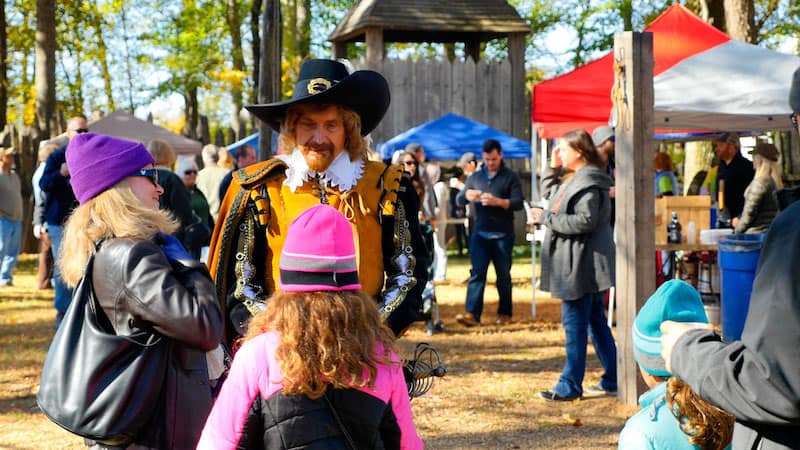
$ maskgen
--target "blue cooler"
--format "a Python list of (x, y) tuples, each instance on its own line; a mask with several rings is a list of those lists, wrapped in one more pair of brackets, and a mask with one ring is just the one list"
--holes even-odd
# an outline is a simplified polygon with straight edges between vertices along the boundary
[(724, 342), (730, 342), (740, 339), (748, 312), (751, 292), (762, 245), (765, 234), (736, 234), (725, 237), (718, 242), (718, 261), (721, 272), (721, 323)]

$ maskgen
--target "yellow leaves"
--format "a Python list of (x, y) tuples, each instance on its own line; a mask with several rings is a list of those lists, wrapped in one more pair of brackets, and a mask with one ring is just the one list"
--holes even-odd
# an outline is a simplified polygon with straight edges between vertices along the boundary
[(34, 95), (28, 98), (23, 107), (23, 111), (22, 118), (24, 124), (29, 126), (34, 124), (36, 121), (36, 108)]
[(576, 427), (582, 426), (582, 422), (580, 418), (577, 418), (573, 417), (569, 414), (563, 414), (562, 417), (562, 421), (563, 419), (565, 425), (570, 425)]
[(232, 86), (241, 86), (244, 84), (244, 80), (250, 75), (247, 72), (239, 70), (235, 70), (224, 67), (220, 70), (216, 71), (211, 71), (210, 74), (213, 79)]
[(186, 120), (185, 114), (181, 114), (176, 117), (165, 117), (158, 115), (154, 117), (154, 123), (156, 123), (160, 126), (178, 134), (182, 134), (183, 127), (185, 126)]

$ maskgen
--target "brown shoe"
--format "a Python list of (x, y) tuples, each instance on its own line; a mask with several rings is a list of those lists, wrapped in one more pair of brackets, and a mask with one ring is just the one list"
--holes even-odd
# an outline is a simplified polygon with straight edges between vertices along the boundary
[(496, 320), (495, 323), (497, 325), (505, 325), (511, 323), (511, 317), (507, 315), (500, 314)]
[(480, 325), (479, 321), (469, 312), (464, 312), (466, 313), (456, 315), (456, 321), (465, 326), (470, 327)]

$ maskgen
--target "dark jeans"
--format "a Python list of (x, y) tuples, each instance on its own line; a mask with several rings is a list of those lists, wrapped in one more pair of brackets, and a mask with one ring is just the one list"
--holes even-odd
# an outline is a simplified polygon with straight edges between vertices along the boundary
[(471, 263), (471, 270), (467, 288), (466, 311), (470, 313), (479, 321), (483, 310), (484, 293), (489, 262), (491, 261), (494, 266), (496, 275), (496, 282), (499, 298), (498, 314), (512, 316), (512, 302), (511, 298), (512, 290), (510, 272), (514, 238), (513, 234), (505, 234), (501, 237), (496, 239), (488, 239), (482, 236), (479, 232), (473, 231), (470, 236), (469, 251)]
[(583, 392), (582, 386), (586, 365), (588, 334), (591, 336), (598, 357), (605, 371), (601, 379), (600, 386), (607, 390), (617, 390), (616, 346), (610, 329), (608, 325), (603, 302), (605, 291), (590, 293), (576, 300), (563, 300), (562, 305), (562, 324), (566, 337), (566, 363), (554, 391), (564, 397), (580, 396)]
[(468, 235), (465, 226), (462, 224), (454, 224), (456, 242), (458, 249), (458, 253), (460, 257), (463, 253), (464, 247), (468, 247)]

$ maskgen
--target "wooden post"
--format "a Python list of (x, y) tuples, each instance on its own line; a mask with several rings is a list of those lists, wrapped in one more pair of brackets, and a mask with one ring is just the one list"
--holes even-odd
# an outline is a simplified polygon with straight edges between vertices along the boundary
[[(511, 100), (514, 104), (510, 105), (513, 113), (511, 119), (511, 135), (524, 140), (526, 136), (527, 127), (530, 122), (530, 116), (525, 93), (525, 33), (510, 33), (508, 37), (509, 59), (511, 66)], [(531, 132), (531, 139), (535, 133)]]
[(366, 61), (369, 69), (380, 71), (381, 66), (384, 56), (384, 47), (383, 30), (380, 28), (371, 27), (366, 29), (365, 37), (366, 45)]
[(616, 268), (618, 367), (618, 393), (620, 402), (635, 406), (639, 396), (646, 389), (633, 356), (632, 337), (631, 332), (634, 319), (644, 302), (655, 289), (655, 249), (653, 184), (654, 180), (653, 157), (653, 66), (652, 33), (626, 32), (615, 34), (614, 48), (615, 86), (619, 88), (613, 100), (615, 106), (616, 166)]
[[(280, 89), (281, 85), (281, 48), (282, 44), (281, 37), (281, 12), (279, 0), (265, 0), (262, 21), (261, 55), (260, 59), (259, 76), (260, 76), (258, 102), (262, 104), (275, 102), (281, 99)], [(264, 121), (259, 121), (259, 160), (264, 161), (272, 156), (272, 130)]]
[(476, 39), (471, 39), (466, 41), (465, 42), (465, 54), (466, 58), (470, 58), (477, 63), (480, 59), (480, 41)]

